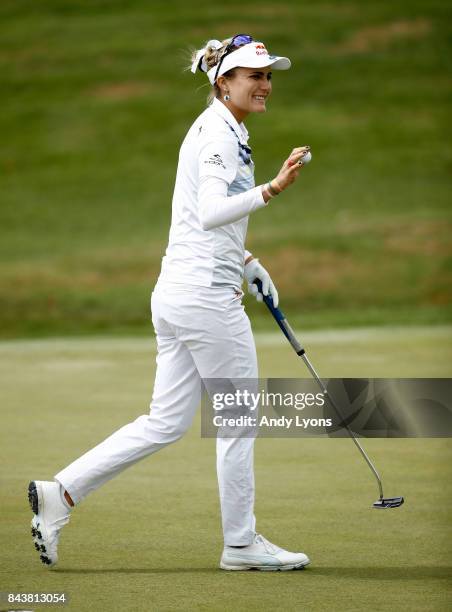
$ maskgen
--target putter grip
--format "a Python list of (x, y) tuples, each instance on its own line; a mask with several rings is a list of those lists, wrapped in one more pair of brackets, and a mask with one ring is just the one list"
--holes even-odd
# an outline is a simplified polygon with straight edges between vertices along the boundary
[(285, 336), (290, 343), (296, 353), (300, 356), (306, 352), (297, 339), (291, 327), (287, 321), (284, 314), (279, 308), (274, 306), (272, 297), (270, 293), (267, 296), (263, 295), (262, 289), (262, 283), (257, 277), (253, 282), (257, 287), (259, 292), (263, 296), (263, 300)]

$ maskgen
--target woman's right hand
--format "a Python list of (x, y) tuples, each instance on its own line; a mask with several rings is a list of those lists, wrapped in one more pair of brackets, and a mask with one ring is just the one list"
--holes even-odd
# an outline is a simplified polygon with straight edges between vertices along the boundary
[(293, 149), (290, 155), (284, 163), (281, 169), (275, 179), (273, 179), (272, 185), (277, 189), (283, 191), (298, 178), (299, 173), (303, 165), (298, 164), (299, 160), (303, 157), (304, 154), (310, 151), (310, 146), (304, 146)]

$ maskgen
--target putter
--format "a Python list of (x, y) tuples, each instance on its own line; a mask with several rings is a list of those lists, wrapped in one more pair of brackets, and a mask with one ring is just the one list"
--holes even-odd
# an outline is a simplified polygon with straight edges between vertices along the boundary
[(345, 428), (375, 477), (377, 481), (379, 489), (379, 499), (373, 503), (373, 507), (377, 509), (398, 508), (404, 503), (404, 497), (385, 498), (383, 492), (382, 481), (374, 465), (348, 425), (345, 420), (333, 397), (328, 392), (325, 386), (307, 356), (304, 349), (296, 338), (292, 329), (281, 310), (274, 306), (272, 296), (269, 294), (265, 297), (262, 292), (262, 284), (260, 280), (256, 278), (253, 283), (257, 286), (259, 291), (263, 296), (263, 300), (285, 336), (298, 356), (301, 357), (309, 371), (318, 384), (327, 399), (342, 422)]

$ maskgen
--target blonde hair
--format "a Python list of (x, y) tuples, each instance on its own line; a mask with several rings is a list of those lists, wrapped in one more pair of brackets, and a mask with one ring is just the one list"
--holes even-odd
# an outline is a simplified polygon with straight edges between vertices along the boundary
[[(222, 46), (217, 49), (213, 46), (207, 45), (203, 59), (208, 69), (209, 70), (217, 65), (225, 51), (227, 45), (231, 42), (232, 38), (229, 38), (221, 41)], [(207, 98), (207, 105), (210, 105), (214, 98), (221, 96), (221, 91), (218, 85), (216, 83), (212, 86)], [(190, 66), (186, 69), (190, 69), (192, 64), (196, 60), (197, 50), (192, 48), (190, 51)], [(235, 72), (234, 68), (221, 75), (227, 78), (232, 78)]]

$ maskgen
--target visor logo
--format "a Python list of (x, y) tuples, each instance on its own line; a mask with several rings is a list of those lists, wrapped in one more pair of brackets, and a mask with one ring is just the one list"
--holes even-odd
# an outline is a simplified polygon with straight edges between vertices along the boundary
[(268, 55), (268, 52), (263, 44), (256, 44), (255, 47), (256, 51), (256, 55)]

